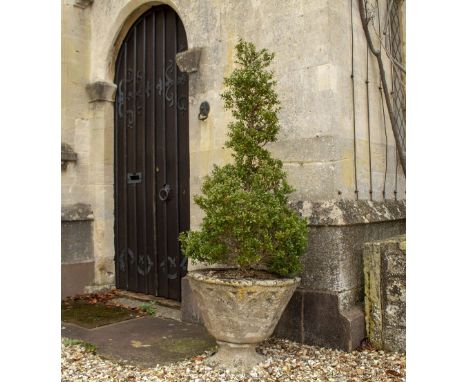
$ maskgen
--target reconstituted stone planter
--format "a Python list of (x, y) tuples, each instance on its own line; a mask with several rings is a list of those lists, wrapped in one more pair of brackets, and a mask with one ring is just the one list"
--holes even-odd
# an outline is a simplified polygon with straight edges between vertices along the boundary
[(271, 335), (295, 289), (300, 282), (300, 278), (268, 279), (223, 279), (218, 276), (208, 275), (209, 270), (200, 270), (188, 272), (188, 278), (206, 328), (215, 338), (219, 346), (218, 352), (205, 361), (211, 365), (221, 364), (226, 367), (247, 370), (264, 360), (264, 356), (256, 353), (255, 348), (258, 343), (266, 339)]

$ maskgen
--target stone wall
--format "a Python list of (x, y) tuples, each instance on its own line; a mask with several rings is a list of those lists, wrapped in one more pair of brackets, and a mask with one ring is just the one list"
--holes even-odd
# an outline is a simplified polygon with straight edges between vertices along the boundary
[[(98, 287), (114, 283), (114, 197), (113, 192), (114, 118), (113, 89), (115, 58), (122, 40), (134, 21), (151, 6), (165, 3), (174, 8), (183, 21), (187, 34), (189, 48), (201, 48), (198, 70), (189, 75), (189, 96), (191, 227), (196, 230), (203, 216), (192, 197), (200, 191), (201, 182), (215, 164), (230, 162), (230, 152), (224, 148), (228, 123), (232, 118), (224, 109), (219, 95), (223, 89), (222, 79), (234, 69), (234, 46), (239, 36), (277, 53), (273, 67), (278, 83), (277, 88), (282, 105), (280, 116), (281, 129), (279, 139), (269, 147), (277, 158), (283, 159), (290, 183), (297, 189), (292, 199), (303, 210), (315, 202), (336, 204), (348, 200), (400, 200), (405, 198), (405, 178), (395, 159), (395, 147), (387, 114), (385, 128), (379, 89), (378, 67), (371, 56), (367, 71), (367, 49), (356, 2), (351, 10), (349, 0), (226, 0), (175, 0), (159, 1), (137, 0), (62, 0), (62, 141), (73, 149), (77, 156), (62, 172), (62, 204), (67, 205), (81, 203), (89, 204), (93, 210), (92, 239), (94, 263), (94, 284)], [(390, 219), (387, 226), (365, 222), (334, 226), (327, 223), (315, 225), (311, 220), (310, 249), (305, 257), (304, 290), (330, 294), (330, 299), (336, 302), (336, 314), (353, 305), (362, 293), (362, 284), (356, 276), (361, 263), (350, 241), (352, 237), (362, 240), (376, 239), (400, 233), (402, 222), (395, 223)], [(202, 122), (197, 118), (199, 106), (204, 100), (210, 103), (209, 118)], [(369, 126), (366, 88), (367, 72), (369, 81)], [(355, 108), (353, 109), (352, 65), (354, 65)], [(319, 269), (329, 272), (328, 286), (324, 280)], [(381, 14), (385, 13), (386, 1), (379, 1)], [(325, 263), (330, 256), (338, 262), (334, 265)], [(324, 209), (324, 217), (335, 212)]]
[(405, 220), (406, 210), (404, 201), (382, 202), (360, 201), (340, 201), (336, 202), (297, 203), (300, 213), (309, 220), (310, 231), (308, 249), (302, 260), (304, 267), (301, 284), (286, 309), (279, 323), (275, 334), (280, 337), (289, 338), (299, 342), (342, 349), (349, 351), (358, 347), (365, 336), (365, 325), (363, 309), (364, 289), (362, 251), (365, 242), (405, 233)]
[(365, 282), (365, 314), (367, 335), (372, 345), (378, 349), (393, 351), (406, 352), (406, 346), (406, 235), (365, 244), (363, 253)]
[(68, 0), (62, 0), (62, 44), (61, 48), (62, 56), (61, 85), (62, 89), (61, 138), (63, 145), (68, 145), (76, 154), (76, 161), (67, 165), (62, 171), (62, 205), (79, 203), (91, 204), (91, 184), (89, 176), (90, 132), (89, 120), (90, 114), (88, 99), (85, 88), (89, 80), (91, 26), (90, 17), (90, 9), (82, 9), (74, 6), (74, 1)]
[[(72, 266), (80, 271), (66, 271), (73, 267), (63, 262), (62, 277), (72, 282), (71, 278), (76, 277), (72, 291), (80, 290), (92, 284), (107, 286), (114, 282), (113, 247), (113, 127), (112, 120), (105, 120), (105, 114), (112, 115), (113, 111), (112, 99), (97, 98), (89, 88), (92, 58), (95, 53), (92, 48), (92, 40), (96, 37), (92, 25), (93, 2), (85, 0), (62, 0), (62, 130), (62, 147), (67, 144), (76, 154), (76, 159), (62, 166), (62, 206), (68, 206), (81, 203), (89, 205), (93, 212), (93, 220), (89, 227), (91, 231), (92, 260), (77, 261)], [(71, 239), (66, 235), (76, 229), (76, 235), (80, 236), (80, 223), (63, 223), (62, 240), (62, 256), (68, 256), (66, 243)]]

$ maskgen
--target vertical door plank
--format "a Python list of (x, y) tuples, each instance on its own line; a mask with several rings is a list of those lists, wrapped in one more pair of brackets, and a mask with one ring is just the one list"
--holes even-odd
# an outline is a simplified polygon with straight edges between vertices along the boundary
[(122, 198), (123, 196), (122, 204), (120, 205), (123, 212), (123, 233), (122, 250), (121, 255), (125, 260), (125, 281), (126, 289), (129, 289), (130, 282), (129, 278), (130, 264), (129, 266), (130, 261), (128, 249), (129, 244), (128, 241), (128, 207), (127, 202), (128, 198), (127, 179), (128, 165), (127, 161), (128, 157), (127, 128), (127, 120), (128, 100), (127, 95), (129, 86), (127, 58), (128, 54), (128, 44), (125, 42), (125, 49), (123, 58), (124, 62), (123, 84), (125, 91), (123, 98), (124, 107), (123, 109), (122, 142), (122, 171), (120, 181), (122, 189)]
[(166, 156), (167, 182), (170, 186), (172, 190), (170, 196), (166, 202), (166, 207), (167, 211), (166, 218), (167, 233), (168, 287), (168, 297), (172, 299), (178, 299), (179, 271), (178, 220), (178, 200), (177, 196), (178, 186), (178, 148), (177, 125), (177, 69), (175, 60), (176, 48), (176, 16), (174, 11), (168, 11), (166, 14), (166, 47), (165, 51), (166, 59), (166, 80), (169, 81), (166, 92)]
[[(178, 182), (179, 186), (178, 191), (179, 207), (178, 205), (179, 223), (178, 231), (183, 232), (189, 230), (190, 226), (190, 216), (189, 212), (190, 208), (189, 189), (189, 131), (188, 114), (189, 110), (188, 95), (189, 78), (187, 73), (182, 73), (178, 70), (178, 75), (180, 79), (178, 87), (178, 117), (177, 121), (178, 127)], [(181, 20), (177, 19), (177, 52), (187, 50), (187, 40), (185, 31)], [(179, 246), (179, 266), (180, 270), (179, 279), (186, 275), (187, 271), (187, 260), (181, 252)], [(179, 291), (178, 293), (180, 301), (180, 279), (179, 282)]]
[[(156, 57), (157, 61), (156, 68), (157, 90), (156, 113), (156, 176), (156, 195), (161, 190), (166, 183), (166, 135), (165, 137), (166, 114), (165, 110), (166, 104), (165, 99), (166, 95), (165, 60), (165, 14), (164, 10), (159, 10), (156, 14)], [(167, 280), (167, 236), (165, 220), (166, 214), (166, 207), (165, 202), (161, 201), (157, 195), (156, 211), (157, 217), (157, 246), (158, 268), (158, 296), (167, 296), (168, 289)]]
[(148, 271), (147, 276), (148, 294), (156, 295), (156, 287), (155, 283), (157, 275), (156, 271), (157, 267), (156, 252), (156, 237), (155, 174), (155, 107), (154, 109), (155, 97), (154, 77), (155, 71), (155, 26), (154, 22), (155, 18), (154, 11), (147, 16), (146, 21), (145, 40), (146, 38), (145, 73), (145, 128), (146, 132), (145, 149), (145, 171), (146, 205), (147, 226), (146, 227), (146, 240), (148, 260)]
[(136, 56), (135, 61), (135, 128), (136, 135), (135, 144), (135, 150), (136, 172), (141, 173), (141, 182), (134, 185), (136, 196), (136, 245), (137, 291), (143, 293), (147, 293), (147, 284), (146, 280), (147, 260), (146, 235), (146, 205), (145, 185), (146, 181), (145, 164), (145, 97), (144, 91), (145, 79), (144, 67), (145, 45), (145, 19), (143, 18), (135, 27)]
[(114, 116), (115, 136), (114, 161), (114, 171), (115, 175), (114, 180), (115, 193), (114, 197), (115, 205), (114, 209), (115, 213), (114, 226), (115, 270), (116, 284), (117, 288), (125, 289), (127, 287), (126, 282), (126, 255), (124, 250), (125, 246), (125, 235), (126, 231), (125, 218), (125, 209), (120, 207), (124, 201), (125, 189), (124, 191), (125, 184), (122, 183), (122, 173), (126, 167), (124, 162), (123, 149), (124, 137), (123, 139), (124, 127), (124, 107), (123, 98), (125, 90), (124, 75), (124, 63), (122, 62), (125, 48), (120, 50), (117, 60), (116, 71), (117, 97)]
[[(127, 174), (136, 172), (135, 152), (136, 148), (135, 107), (135, 80), (136, 54), (136, 34), (134, 28), (130, 34), (127, 44), (127, 71), (126, 75), (127, 87), (126, 129), (127, 137)], [(127, 191), (127, 210), (128, 262), (129, 283), (128, 288), (132, 291), (137, 291), (137, 250), (136, 233), (137, 229), (136, 210), (136, 191), (135, 184), (128, 183), (126, 175)]]

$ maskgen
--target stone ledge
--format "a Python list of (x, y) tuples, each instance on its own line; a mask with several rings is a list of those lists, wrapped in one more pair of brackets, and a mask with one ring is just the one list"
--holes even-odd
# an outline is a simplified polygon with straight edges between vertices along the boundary
[(403, 235), (399, 235), (385, 239), (372, 241), (370, 242), (365, 243), (364, 246), (368, 251), (372, 251), (372, 247), (389, 246), (394, 247), (395, 244), (399, 249), (403, 251), (401, 255), (406, 256), (406, 234), (401, 234)]
[(115, 84), (104, 81), (96, 81), (86, 85), (86, 90), (90, 100), (89, 102), (104, 101), (115, 102), (115, 96), (117, 87)]
[(69, 205), (62, 206), (61, 211), (61, 222), (72, 221), (83, 221), (94, 220), (93, 212), (90, 204), (78, 203), (77, 204)]
[(61, 166), (62, 170), (66, 170), (67, 168), (68, 162), (76, 162), (78, 157), (77, 154), (69, 144), (62, 142), (61, 145)]
[(64, 265), (71, 265), (82, 264), (93, 263), (96, 261), (93, 259), (77, 259), (79, 260), (64, 261), (62, 260), (61, 264)]
[(104, 284), (100, 285), (94, 284), (89, 284), (84, 287), (84, 293), (98, 293), (107, 292), (113, 289), (115, 289), (115, 284)]
[(296, 202), (292, 205), (303, 217), (307, 219), (310, 226), (338, 226), (364, 224), (398, 220), (404, 220), (406, 217), (406, 200), (400, 200), (370, 201), (368, 200), (339, 200), (335, 201), (326, 201), (320, 202), (300, 201)]

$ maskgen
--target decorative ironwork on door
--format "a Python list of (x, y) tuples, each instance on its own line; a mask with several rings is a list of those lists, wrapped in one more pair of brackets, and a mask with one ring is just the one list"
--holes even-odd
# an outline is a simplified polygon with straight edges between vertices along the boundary
[(122, 44), (117, 58), (115, 82), (117, 86), (115, 110), (115, 258), (116, 284), (117, 288), (180, 300), (180, 280), (186, 273), (187, 261), (181, 254), (178, 239), (179, 233), (189, 229), (189, 164), (188, 141), (188, 75), (178, 70), (175, 60), (176, 53), (187, 49), (186, 35), (182, 22), (174, 11), (168, 6), (158, 6), (151, 9), (139, 18), (131, 28)]

